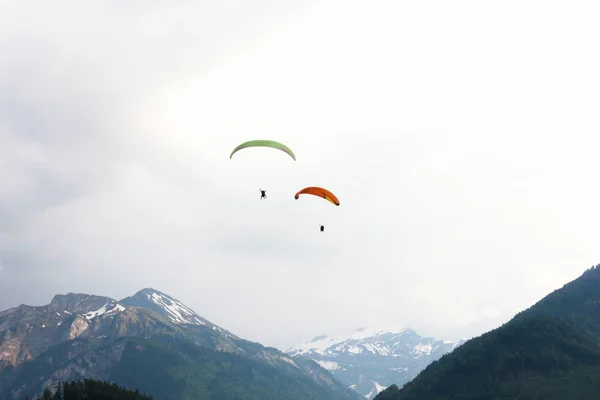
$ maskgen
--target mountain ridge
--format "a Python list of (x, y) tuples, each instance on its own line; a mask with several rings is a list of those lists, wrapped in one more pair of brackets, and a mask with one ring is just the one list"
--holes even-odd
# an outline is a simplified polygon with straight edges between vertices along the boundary
[[(151, 389), (170, 399), (175, 399), (176, 394), (194, 397), (195, 387), (201, 387), (205, 394), (218, 392), (226, 398), (252, 398), (252, 393), (262, 393), (265, 399), (277, 398), (276, 393), (287, 393), (288, 398), (307, 399), (318, 394), (318, 398), (334, 400), (357, 400), (357, 395), (334, 379), (330, 372), (313, 363), (293, 359), (279, 350), (243, 339), (203, 318), (177, 299), (152, 288), (144, 288), (133, 295), (118, 301), (109, 297), (75, 293), (55, 295), (49, 304), (42, 306), (22, 305), (0, 312), (0, 398), (21, 398), (25, 395), (31, 396), (60, 381), (76, 378), (113, 379), (125, 385), (135, 383), (140, 390)], [(235, 365), (243, 365), (259, 374), (253, 377)], [(142, 375), (135, 373), (136, 368), (147, 371)], [(254, 379), (262, 379), (264, 387), (257, 384)], [(163, 392), (164, 387), (170, 387), (169, 391)], [(183, 364), (187, 370), (181, 370)]]
[(600, 264), (588, 269), (577, 278), (550, 293), (500, 326), (468, 341), (455, 351), (442, 357), (425, 368), (416, 378), (402, 386), (391, 386), (379, 395), (376, 400), (414, 400), (426, 398), (441, 400), (457, 399), (476, 400), (542, 399), (547, 400), (600, 399), (600, 388), (597, 384), (600, 380)]
[(354, 390), (364, 398), (372, 399), (390, 384), (409, 381), (431, 362), (464, 343), (465, 339), (455, 342), (419, 336), (413, 328), (388, 326), (384, 328), (362, 327), (347, 335), (332, 336), (327, 334), (316, 335), (313, 339), (288, 348), (285, 352), (295, 359), (304, 358), (313, 360), (333, 374), (338, 380)]

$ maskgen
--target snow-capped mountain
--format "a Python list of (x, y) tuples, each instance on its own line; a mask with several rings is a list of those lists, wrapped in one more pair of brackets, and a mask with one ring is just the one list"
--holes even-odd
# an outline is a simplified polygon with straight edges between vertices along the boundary
[(456, 343), (423, 337), (410, 328), (396, 328), (386, 329), (362, 328), (347, 336), (334, 337), (327, 335), (320, 335), (307, 342), (292, 347), (285, 352), (295, 358), (302, 357), (314, 360), (324, 368), (330, 370), (337, 379), (351, 388), (367, 399), (372, 399), (381, 391), (393, 383), (400, 386), (411, 380), (430, 363), (462, 344), (464, 339)]
[[(333, 378), (331, 373), (309, 360), (292, 358), (276, 349), (243, 339), (201, 317), (177, 299), (152, 288), (146, 288), (120, 301), (107, 297), (72, 293), (54, 296), (50, 304), (42, 306), (23, 305), (0, 312), (0, 399), (18, 399), (38, 393), (45, 387), (54, 387), (58, 381), (88, 377), (100, 380), (111, 380), (142, 384), (150, 391), (154, 390), (164, 398), (164, 390), (178, 374), (197, 378), (175, 385), (195, 393), (197, 384), (205, 378), (212, 384), (204, 386), (204, 395), (218, 396), (223, 387), (230, 387), (229, 379), (235, 380), (242, 390), (270, 390), (280, 394), (290, 389), (310, 399), (316, 392), (320, 398), (332, 400), (357, 400), (357, 394)], [(149, 371), (166, 380), (146, 379)], [(249, 370), (254, 371), (258, 376), (245, 374)], [(261, 384), (253, 382), (257, 376)]]

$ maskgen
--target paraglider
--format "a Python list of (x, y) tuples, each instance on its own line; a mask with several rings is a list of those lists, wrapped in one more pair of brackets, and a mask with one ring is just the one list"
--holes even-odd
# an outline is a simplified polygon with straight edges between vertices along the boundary
[(307, 187), (301, 190), (295, 194), (295, 199), (297, 200), (301, 194), (309, 194), (324, 198), (325, 199), (335, 205), (339, 207), (340, 203), (338, 199), (333, 193), (326, 189), (318, 187)]
[[(230, 155), (230, 159), (232, 159), (233, 155), (237, 152), (243, 149), (253, 147), (268, 147), (283, 151), (291, 157), (295, 162), (296, 158), (295, 155), (291, 149), (285, 145), (279, 142), (271, 140), (250, 140), (239, 145), (232, 151)], [(260, 199), (267, 199), (266, 190), (260, 189), (261, 195)]]
[[(243, 143), (234, 148), (230, 155), (231, 160), (234, 154), (243, 149), (254, 147), (267, 147), (279, 150), (287, 154), (296, 162), (296, 157), (293, 151), (285, 145), (279, 142), (272, 140), (251, 140)], [(315, 186), (309, 186), (302, 189), (295, 194), (294, 198), (298, 200), (301, 194), (307, 194), (319, 197), (328, 201), (337, 207), (341, 204), (339, 200), (330, 190)], [(259, 188), (260, 194), (260, 200), (267, 199), (266, 189)], [(319, 228), (320, 232), (324, 232), (326, 226), (319, 224)]]
[(252, 140), (243, 143), (239, 145), (234, 149), (230, 155), (230, 160), (234, 154), (240, 150), (251, 147), (269, 147), (280, 150), (284, 152), (290, 156), (295, 162), (296, 160), (295, 155), (291, 149), (285, 145), (281, 143), (271, 140)]

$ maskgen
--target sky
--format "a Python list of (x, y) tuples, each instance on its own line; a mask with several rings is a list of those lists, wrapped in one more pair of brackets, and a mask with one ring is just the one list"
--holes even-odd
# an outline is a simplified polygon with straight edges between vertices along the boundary
[[(600, 52), (600, 3), (594, 0), (486, 1), (224, 0), (219, 2), (150, 0), (120, 1), (0, 0), (0, 310), (24, 304), (45, 305), (58, 293), (89, 293), (121, 299), (149, 286), (176, 297), (204, 317), (242, 337), (284, 350), (321, 334), (346, 334), (362, 326), (411, 327), (421, 334), (451, 341), (476, 336), (494, 328), (600, 262), (600, 155)], [(297, 161), (274, 149), (246, 149), (229, 158), (234, 146), (251, 139), (272, 139), (286, 144), (296, 153)], [(340, 207), (311, 195), (295, 200), (294, 193), (306, 186), (328, 187), (340, 200)], [(268, 200), (260, 200), (259, 188), (267, 189)]]

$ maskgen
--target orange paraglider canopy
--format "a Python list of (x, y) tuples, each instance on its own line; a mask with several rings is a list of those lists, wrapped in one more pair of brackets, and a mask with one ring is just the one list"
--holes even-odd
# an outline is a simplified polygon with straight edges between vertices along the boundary
[(331, 192), (323, 188), (312, 186), (314, 187), (307, 187), (301, 190), (295, 194), (295, 199), (298, 199), (301, 194), (309, 194), (317, 196), (325, 199), (329, 201), (336, 206), (340, 205), (338, 198)]

